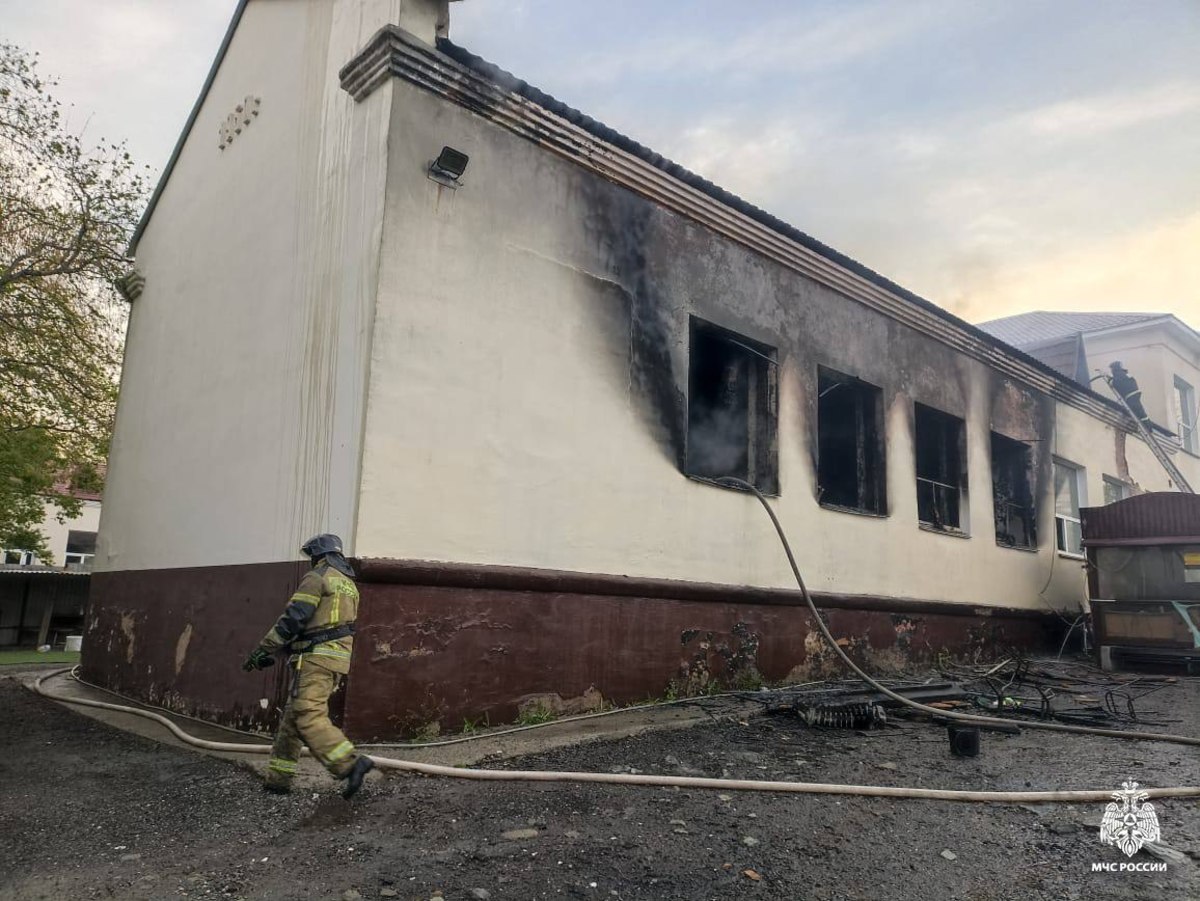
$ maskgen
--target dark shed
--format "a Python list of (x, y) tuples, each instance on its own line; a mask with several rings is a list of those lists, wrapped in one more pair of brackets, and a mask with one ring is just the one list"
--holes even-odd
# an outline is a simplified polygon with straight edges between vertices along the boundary
[(1178, 664), (1190, 671), (1200, 666), (1200, 495), (1163, 492), (1140, 495), (1102, 507), (1081, 509), (1083, 542), (1088, 558), (1088, 579), (1098, 651), (1103, 666), (1146, 664)]

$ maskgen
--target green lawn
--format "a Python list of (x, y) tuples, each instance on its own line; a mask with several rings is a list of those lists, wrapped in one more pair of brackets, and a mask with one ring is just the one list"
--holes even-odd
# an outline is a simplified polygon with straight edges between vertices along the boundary
[(23, 650), (0, 651), (0, 666), (20, 664), (24, 665), (41, 663), (54, 664), (77, 664), (80, 660), (80, 654), (76, 652), (54, 651), (40, 653), (35, 650)]

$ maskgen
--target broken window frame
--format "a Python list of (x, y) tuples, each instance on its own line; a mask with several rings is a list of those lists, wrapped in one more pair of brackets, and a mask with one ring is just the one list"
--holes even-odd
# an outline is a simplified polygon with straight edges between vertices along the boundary
[[(778, 365), (776, 349), (695, 316), (689, 316), (689, 329), (687, 434), (685, 439), (684, 470), (689, 477), (710, 481), (726, 476), (734, 476), (748, 482), (765, 495), (779, 495), (777, 441), (778, 409)], [(696, 452), (699, 437), (705, 427), (704, 418), (712, 408), (711, 402), (705, 411), (698, 402), (701, 379), (712, 375), (704, 373), (698, 363), (707, 346), (708, 353), (717, 347), (745, 369), (745, 397), (741, 405), (745, 418), (745, 465), (737, 470), (720, 472)]]
[[(970, 532), (963, 526), (967, 521), (967, 486), (968, 482), (966, 430), (965, 420), (931, 406), (914, 401), (913, 432), (918, 521), (922, 527), (930, 530), (965, 536)], [(922, 474), (922, 419), (926, 428), (939, 431), (941, 457), (938, 474), (944, 481)], [(923, 492), (931, 498), (928, 504), (923, 503)], [(952, 430), (952, 441), (944, 440)], [(939, 492), (943, 502), (938, 504)]]
[[(1053, 483), (1054, 487), (1056, 548), (1061, 555), (1076, 558), (1084, 558), (1080, 509), (1086, 505), (1086, 468), (1056, 457), (1053, 460)], [(1059, 486), (1066, 486), (1067, 492), (1064, 497)]]
[[(824, 366), (818, 366), (816, 410), (817, 486), (818, 503), (826, 509), (883, 517), (888, 515), (886, 467), (886, 444), (882, 389), (855, 376)], [(854, 426), (855, 487), (853, 500), (845, 496), (830, 498), (831, 481), (830, 476), (832, 456), (826, 451), (830, 436), (825, 426), (831, 417), (822, 415), (822, 408), (829, 409), (827, 399), (833, 392), (851, 391), (854, 402), (853, 416)], [(864, 401), (870, 397), (870, 410)]]
[[(1035, 551), (1038, 546), (1037, 521), (1037, 502), (1035, 486), (1033, 448), (1027, 443), (991, 431), (989, 456), (991, 469), (996, 544), (1002, 547)], [(1002, 493), (1004, 482), (1012, 482), (1012, 492)], [(1021, 524), (1021, 537), (1013, 531), (1013, 522)], [(998, 452), (1006, 456), (1002, 459), (998, 456)]]

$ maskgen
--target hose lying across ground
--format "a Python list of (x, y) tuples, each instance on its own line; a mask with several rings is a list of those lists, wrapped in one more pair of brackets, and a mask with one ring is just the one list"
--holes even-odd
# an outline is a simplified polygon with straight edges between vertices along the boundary
[[(415, 762), (371, 755), (378, 768), (468, 780), (610, 784), (761, 792), (842, 795), (866, 797), (996, 803), (1030, 803), (1053, 802), (1089, 803), (1106, 802), (1112, 798), (1112, 789), (1044, 791), (979, 791), (857, 785), (607, 773), (473, 769)], [(718, 484), (751, 491), (765, 508), (778, 534), (803, 597), (825, 641), (857, 676), (878, 692), (906, 706), (938, 718), (984, 727), (1011, 729), (1015, 721), (1000, 718), (958, 713), (922, 705), (884, 687), (859, 667), (837, 643), (808, 592), (784, 532), (772, 508), (757, 489), (742, 480), (729, 478), (716, 480)], [(213, 741), (193, 736), (164, 715), (126, 705), (58, 695), (47, 690), (43, 683), (47, 679), (70, 671), (65, 669), (40, 676), (32, 685), (35, 692), (54, 701), (136, 715), (160, 723), (182, 742), (205, 750), (266, 755), (272, 750), (269, 745)], [(1200, 738), (1162, 733), (1146, 733), (1049, 723), (1021, 721), (1020, 727), (1059, 732), (1200, 746)], [(1200, 797), (1200, 787), (1144, 788), (1149, 798), (1181, 798)]]
[[(1112, 790), (1024, 791), (1009, 792), (952, 790), (834, 784), (604, 773), (470, 769), (409, 761), (371, 755), (378, 768), (411, 772), (425, 775), (484, 781), (587, 783), (786, 793), (847, 795), (867, 797), (999, 803), (1084, 802), (1108, 802), (1112, 797)], [(40, 676), (33, 684), (34, 692), (55, 701), (141, 716), (159, 723), (185, 744), (211, 751), (268, 755), (272, 749), (269, 745), (214, 741), (193, 736), (164, 715), (134, 707), (88, 699), (67, 697), (50, 692), (43, 684), (48, 678), (70, 672), (65, 669)], [(1145, 788), (1150, 798), (1174, 798), (1200, 797), (1200, 787)]]

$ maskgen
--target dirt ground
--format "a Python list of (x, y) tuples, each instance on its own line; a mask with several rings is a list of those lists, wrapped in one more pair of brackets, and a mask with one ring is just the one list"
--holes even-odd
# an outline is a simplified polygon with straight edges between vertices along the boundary
[[(283, 798), (262, 794), (254, 766), (215, 758), (123, 732), (42, 699), (0, 673), (0, 899), (372, 899), (727, 899), (1183, 899), (1200, 897), (1200, 805), (1193, 801), (1157, 801), (1163, 844), (1188, 856), (1162, 873), (1091, 873), (1091, 863), (1127, 859), (1098, 840), (1101, 804), (1022, 806), (730, 793), (629, 787), (476, 783), (393, 775), (374, 781), (351, 803), (342, 801), (332, 780)], [(1018, 736), (984, 734), (982, 756), (965, 760), (949, 756), (944, 731), (928, 724), (900, 723), (881, 731), (816, 730), (791, 717), (761, 716), (588, 743), (489, 764), (501, 767), (637, 772), (978, 789), (1118, 788), (1128, 778), (1147, 786), (1200, 785), (1200, 753), (1184, 747), (1025, 732)], [(1170, 730), (1200, 735), (1200, 680), (1185, 680), (1139, 703), (1140, 714), (1173, 720)], [(1133, 861), (1155, 861), (1143, 851)]]

